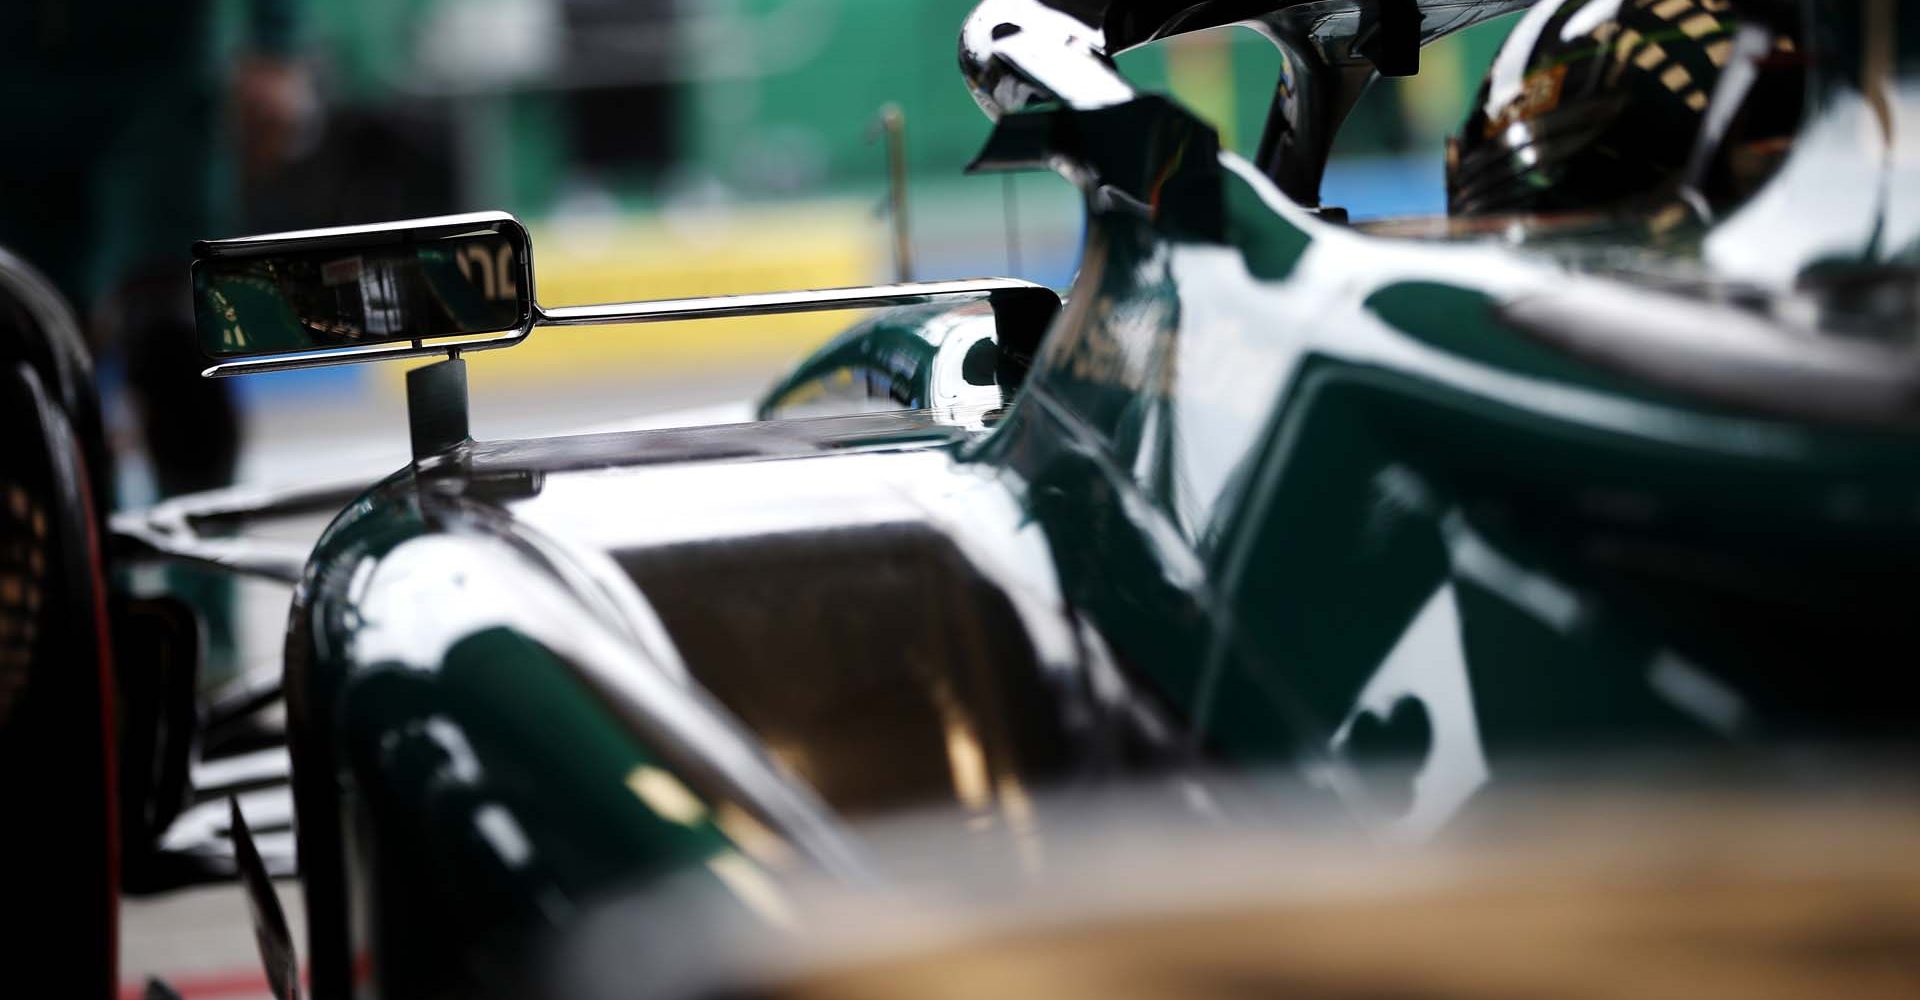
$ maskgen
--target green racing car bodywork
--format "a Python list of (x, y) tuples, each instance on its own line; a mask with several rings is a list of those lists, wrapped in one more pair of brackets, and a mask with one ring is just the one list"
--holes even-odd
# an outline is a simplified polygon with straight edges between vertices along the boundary
[[(1892, 125), (1920, 126), (1920, 21), (1870, 33), (1876, 3), (1815, 2), (1806, 14), (1815, 73), (1800, 142), (1770, 186), (1727, 218), (1529, 228), (1523, 238), (1398, 238), (1343, 224), (1317, 205), (1318, 177), (1353, 81), (1405, 60), (1366, 42), (1365, 19), (1414, 17), (1413, 45), (1516, 7), (1508, 2), (1091, 4), (988, 0), (963, 29), (962, 69), (997, 125), (978, 168), (1053, 167), (1086, 194), (1082, 265), (1042, 336), (1026, 338), (984, 306), (926, 303), (878, 314), (807, 361), (766, 397), (757, 422), (501, 443), (450, 436), (344, 506), (298, 573), (287, 646), (288, 735), (314, 994), (348, 996), (360, 969), (380, 996), (523, 994), (548, 938), (598, 901), (669, 873), (703, 873), (753, 912), (780, 921), (783, 879), (888, 880), (858, 834), (863, 821), (941, 802), (983, 841), (1022, 842), (1051, 821), (1037, 795), (1168, 779), (1202, 789), (1217, 772), (1285, 775), (1361, 830), (1419, 841), (1448, 828), (1506, 771), (1586, 748), (1730, 755), (1804, 741), (1876, 742), (1912, 733), (1915, 683), (1878, 651), (1919, 647), (1920, 363), (1900, 337), (1912, 315), (1862, 308), (1881, 289), (1912, 289), (1920, 184)], [(1109, 55), (1181, 31), (1247, 20), (1286, 40), (1292, 145), (1258, 164), (1221, 150), (1212, 130), (1170, 99), (1130, 92)], [(153, 552), (207, 559), (210, 550), (170, 543), (135, 517), (121, 531)], [(1879, 200), (1805, 194), (1845, 182)], [(1780, 234), (1764, 261), (1750, 253), (1754, 233)]]

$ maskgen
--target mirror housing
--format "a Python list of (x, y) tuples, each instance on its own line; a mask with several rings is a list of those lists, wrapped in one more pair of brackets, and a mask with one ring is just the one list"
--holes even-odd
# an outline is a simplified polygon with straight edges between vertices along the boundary
[(191, 273), (200, 348), (215, 364), (203, 374), (227, 375), (508, 346), (525, 338), (537, 320), (530, 241), (525, 227), (506, 212), (485, 212), (370, 225), (311, 230), (195, 243)]

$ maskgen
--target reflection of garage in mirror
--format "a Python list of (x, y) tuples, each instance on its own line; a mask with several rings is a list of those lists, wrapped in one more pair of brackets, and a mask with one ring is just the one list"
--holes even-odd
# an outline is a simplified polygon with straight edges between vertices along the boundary
[(205, 353), (219, 359), (489, 334), (517, 330), (530, 322), (532, 307), (525, 236), (516, 223), (489, 215), (450, 225), (415, 224), (406, 231), (381, 225), (337, 234), (286, 234), (304, 238), (252, 247), (241, 241), (201, 245), (194, 267), (194, 291)]

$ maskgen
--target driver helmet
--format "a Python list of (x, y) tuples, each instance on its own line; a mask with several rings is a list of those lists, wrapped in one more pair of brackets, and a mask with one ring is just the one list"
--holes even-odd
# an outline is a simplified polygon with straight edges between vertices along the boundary
[(1726, 0), (1544, 0), (1525, 12), (1497, 53), (1459, 135), (1449, 142), (1447, 161), (1448, 208), (1456, 216), (1540, 213), (1606, 209), (1634, 202), (1660, 202), (1678, 194), (1722, 72), (1734, 54), (1737, 22)]

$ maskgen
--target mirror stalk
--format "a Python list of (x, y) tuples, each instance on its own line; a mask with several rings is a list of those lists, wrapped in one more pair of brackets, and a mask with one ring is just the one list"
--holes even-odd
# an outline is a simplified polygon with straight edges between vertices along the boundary
[(455, 349), (448, 359), (409, 370), (406, 374), (406, 390), (413, 461), (416, 465), (471, 440), (469, 418), (466, 362)]

